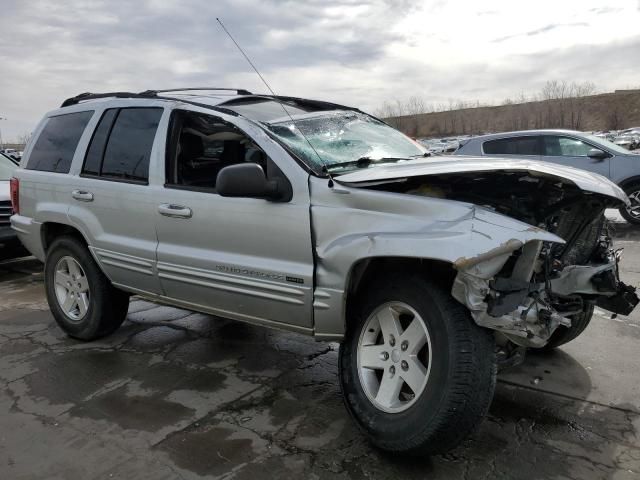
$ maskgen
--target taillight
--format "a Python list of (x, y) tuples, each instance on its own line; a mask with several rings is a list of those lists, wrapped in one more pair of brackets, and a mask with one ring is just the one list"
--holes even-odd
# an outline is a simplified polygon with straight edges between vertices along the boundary
[(20, 214), (19, 203), (19, 180), (14, 177), (10, 179), (10, 190), (12, 209), (14, 214)]

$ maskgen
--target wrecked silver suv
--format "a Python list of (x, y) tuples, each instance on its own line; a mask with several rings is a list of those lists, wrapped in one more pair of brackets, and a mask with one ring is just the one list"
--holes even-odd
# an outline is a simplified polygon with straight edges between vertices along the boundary
[(140, 93), (84, 94), (69, 100), (42, 120), (11, 184), (15, 214), (10, 221), (27, 248), (45, 263), (46, 293), (55, 320), (72, 337), (88, 341), (112, 333), (125, 320), (130, 294), (190, 309), (341, 342), (339, 362), (340, 381), (347, 409), (375, 445), (394, 452), (433, 453), (454, 447), (482, 420), (492, 400), (498, 362), (508, 363), (522, 348), (552, 348), (572, 340), (587, 327), (595, 306), (627, 315), (638, 302), (634, 289), (619, 282), (618, 260), (603, 220), (604, 209), (628, 203), (625, 193), (602, 176), (575, 169), (537, 162), (484, 158), (429, 158), (423, 147), (380, 121), (355, 109), (320, 101), (219, 91), (149, 91)]

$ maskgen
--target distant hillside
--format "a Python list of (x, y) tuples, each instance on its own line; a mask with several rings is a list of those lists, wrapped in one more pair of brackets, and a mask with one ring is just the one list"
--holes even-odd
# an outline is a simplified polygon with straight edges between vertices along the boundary
[(587, 131), (620, 129), (640, 125), (640, 89), (635, 90), (617, 90), (612, 93), (522, 103), (497, 106), (486, 106), (395, 117), (384, 119), (389, 123), (411, 136), (418, 137), (448, 136), (462, 134), (474, 134), (538, 128), (563, 128)]

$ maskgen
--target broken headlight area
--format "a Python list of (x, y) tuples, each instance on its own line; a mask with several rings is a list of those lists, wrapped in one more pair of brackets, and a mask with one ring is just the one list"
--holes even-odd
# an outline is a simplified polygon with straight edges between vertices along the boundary
[[(571, 328), (573, 319), (578, 315), (586, 315), (593, 304), (615, 313), (628, 315), (639, 302), (634, 288), (620, 281), (618, 273), (619, 251), (613, 250), (607, 229), (600, 215), (592, 223), (584, 223), (580, 232), (574, 232), (573, 240), (564, 244), (557, 244), (535, 240), (527, 242), (500, 264), (490, 260), (486, 260), (458, 272), (453, 284), (452, 293), (455, 298), (468, 307), (475, 321), (481, 326), (501, 332), (508, 340), (520, 346), (537, 348), (545, 346), (556, 329), (561, 326)], [(597, 233), (596, 242), (589, 240), (594, 234), (594, 228)], [(570, 264), (574, 261), (584, 262), (580, 265)]]
[[(450, 172), (381, 180), (367, 184), (366, 188), (464, 202), (530, 225), (526, 232), (513, 228), (513, 238), (505, 237), (507, 223), (495, 218), (483, 219), (480, 211), (474, 210), (471, 233), (500, 243), (483, 253), (460, 258), (453, 263), (457, 272), (452, 288), (452, 295), (469, 309), (477, 324), (500, 332), (514, 343), (523, 347), (544, 347), (558, 328), (571, 328), (573, 321), (591, 315), (594, 304), (613, 313), (629, 314), (639, 301), (634, 288), (621, 282), (618, 273), (619, 252), (614, 252), (603, 212), (608, 207), (618, 208), (625, 200), (614, 188), (606, 189), (606, 179), (588, 178), (572, 169), (553, 171), (531, 163), (528, 169), (492, 168), (493, 161), (485, 161), (487, 171), (465, 170), (462, 164), (456, 172), (457, 161), (452, 163)], [(558, 239), (551, 242), (549, 234)], [(583, 189), (576, 182), (582, 182)]]

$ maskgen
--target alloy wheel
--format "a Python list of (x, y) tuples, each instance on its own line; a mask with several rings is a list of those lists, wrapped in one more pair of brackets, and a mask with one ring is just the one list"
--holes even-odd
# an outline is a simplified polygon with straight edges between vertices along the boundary
[(628, 194), (628, 197), (631, 203), (631, 205), (625, 209), (632, 218), (640, 220), (640, 190), (636, 190)]
[(83, 319), (87, 313), (89, 307), (90, 297), (90, 293), (88, 280), (84, 271), (78, 262), (72, 256), (64, 256), (57, 262), (54, 275), (55, 289), (55, 293), (58, 304), (66, 316), (73, 321), (79, 321)]
[(359, 338), (357, 354), (357, 365), (360, 382), (367, 397), (376, 408), (388, 413), (398, 413), (404, 411), (413, 405), (424, 391), (430, 374), (432, 354), (430, 335), (425, 322), (415, 309), (403, 302), (391, 302), (380, 306), (369, 316)]

